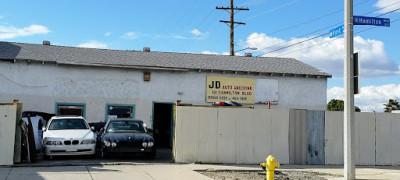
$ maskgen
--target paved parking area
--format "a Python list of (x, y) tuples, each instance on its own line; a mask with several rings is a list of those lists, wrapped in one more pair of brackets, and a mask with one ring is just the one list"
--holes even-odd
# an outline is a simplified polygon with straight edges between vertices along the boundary
[[(171, 150), (165, 149), (157, 150), (157, 157), (153, 160), (149, 160), (138, 157), (134, 157), (126, 158), (126, 157), (107, 159), (98, 159), (91, 157), (68, 157), (56, 158), (52, 160), (43, 160), (39, 159), (37, 163), (28, 163), (18, 164), (12, 167), (0, 167), (0, 180), (94, 180), (118, 180), (122, 179), (137, 180), (207, 180), (212, 179), (195, 171), (196, 170), (261, 170), (260, 166), (256, 165), (227, 165), (205, 164), (177, 164), (171, 163), (172, 155)], [(400, 179), (400, 166), (377, 166), (367, 167), (363, 166), (356, 169), (357, 179)], [(343, 166), (327, 166), (283, 165), (277, 170), (282, 171), (299, 171), (320, 172), (321, 176), (329, 180), (334, 180), (343, 179)]]

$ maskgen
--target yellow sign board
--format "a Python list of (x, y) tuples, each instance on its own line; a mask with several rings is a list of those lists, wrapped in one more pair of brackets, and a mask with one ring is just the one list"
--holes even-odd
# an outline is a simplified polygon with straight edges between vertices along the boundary
[(206, 102), (232, 101), (244, 104), (254, 104), (255, 80), (246, 78), (237, 78), (215, 77), (207, 77), (206, 92)]

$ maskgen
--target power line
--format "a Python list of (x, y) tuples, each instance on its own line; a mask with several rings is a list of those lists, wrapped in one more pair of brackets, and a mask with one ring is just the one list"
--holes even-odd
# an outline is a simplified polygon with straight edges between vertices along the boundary
[[(307, 24), (324, 18), (338, 13), (343, 11), (343, 9), (342, 9), (323, 15), (318, 17), (301, 23), (291, 26), (285, 28), (269, 33), (265, 34), (267, 35), (270, 35), (285, 31), (291, 29)], [(355, 5), (356, 6), (361, 5), (371, 0), (365, 0)], [(264, 36), (258, 36), (256, 37), (246, 39), (249, 40), (260, 38)], [(236, 45), (239, 42), (235, 42)]]
[(267, 14), (282, 8), (286, 7), (299, 1), (301, 0), (294, 0), (290, 2), (282, 5), (278, 7), (268, 10), (253, 16), (246, 18), (244, 19), (247, 20), (252, 19), (256, 17), (263, 16), (261, 15)]
[[(334, 24), (312, 32), (310, 33), (308, 33), (296, 38), (292, 38), (291, 40), (283, 42), (261, 49), (259, 50), (264, 50), (280, 45), (293, 41), (295, 39), (309, 35), (315, 32), (316, 32), (333, 27), (339, 24), (341, 24), (341, 22)], [(274, 52), (290, 47), (295, 45), (303, 43), (316, 38), (324, 36), (330, 33), (324, 33), (317, 36), (312, 37), (297, 43), (293, 44), (283, 47), (267, 52), (259, 55), (257, 56), (260, 56)], [(368, 12), (368, 13), (362, 15), (366, 15), (373, 12), (386, 8), (390, 6), (392, 6), (398, 3), (400, 3), (400, 1), (399, 2), (380, 8), (379, 8), (373, 11)], [(393, 10), (377, 16), (375, 17), (380, 17), (384, 15), (392, 13), (400, 9), (400, 8), (396, 8), (398, 9)]]
[[(297, 50), (291, 51), (287, 53), (281, 54), (273, 57), (281, 57), (286, 55), (289, 54), (300, 51), (307, 49), (309, 49), (313, 47), (325, 44), (331, 42), (338, 40), (340, 39), (338, 38), (337, 38), (327, 41), (321, 43), (315, 44), (314, 45), (303, 48)], [(377, 28), (378, 27), (373, 27), (369, 28), (366, 29), (362, 30), (361, 30), (355, 33), (356, 34), (357, 34), (367, 31)], [(395, 23), (399, 21), (400, 21), (400, 18), (392, 21), (391, 22), (391, 23)], [(396, 10), (399, 10), (400, 8), (398, 9)]]
[(245, 5), (249, 7), (259, 5), (267, 2), (271, 0), (251, 0), (253, 1), (246, 2), (239, 5), (240, 6), (244, 6)]

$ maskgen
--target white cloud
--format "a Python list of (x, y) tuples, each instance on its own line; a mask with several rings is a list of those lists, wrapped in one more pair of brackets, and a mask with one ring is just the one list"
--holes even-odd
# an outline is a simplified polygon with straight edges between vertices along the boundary
[(11, 39), (15, 38), (20, 37), (30, 36), (38, 34), (46, 34), (50, 32), (50, 31), (47, 27), (39, 25), (31, 25), (31, 26), (23, 28), (19, 28), (11, 27), (0, 26), (0, 39)]
[(107, 32), (103, 35), (107, 37), (111, 35), (113, 33), (109, 32)]
[(180, 35), (178, 35), (172, 36), (176, 39), (193, 40), (200, 40), (205, 39), (209, 36), (209, 32), (201, 32), (197, 29), (194, 29), (190, 31), (190, 33), (191, 35), (186, 36)]
[[(281, 39), (267, 36), (264, 34), (253, 33), (247, 38), (246, 45), (248, 47), (257, 47), (259, 50), (264, 52), (266, 57), (273, 57), (277, 56), (282, 57), (292, 57), (329, 73), (336, 77), (343, 77), (343, 66), (344, 42), (343, 38), (337, 39), (337, 40), (329, 38), (317, 38), (307, 41), (308, 38), (294, 38), (287, 42)], [(361, 77), (368, 77), (385, 76), (389, 75), (400, 74), (399, 66), (388, 56), (384, 48), (384, 44), (382, 41), (367, 39), (358, 36), (354, 38), (355, 52), (359, 52), (359, 57), (361, 65)], [(312, 49), (308, 47), (313, 46)]]
[(197, 29), (193, 29), (191, 32), (193, 35), (198, 36), (202, 35), (204, 33), (201, 32)]
[[(384, 107), (383, 103), (387, 103), (389, 99), (395, 99), (400, 100), (400, 84), (386, 84), (388, 85), (376, 86), (370, 86), (362, 87), (361, 89), (361, 93), (357, 95), (355, 95), (355, 105), (359, 107), (362, 111), (372, 111), (374, 110), (378, 112), (382, 112)], [(332, 99), (338, 99), (343, 100), (344, 98), (344, 88), (338, 87), (334, 87), (330, 89), (328, 89), (327, 97), (328, 96), (327, 100), (328, 102)]]
[[(230, 52), (224, 52), (220, 53), (208, 51), (202, 51), (201, 55), (202, 54), (206, 54), (221, 55), (230, 55)], [(240, 53), (235, 53), (235, 56), (242, 56), (242, 54)]]
[(397, 0), (378, 0), (378, 2), (374, 5), (379, 8), (384, 8), (381, 10), (377, 12), (381, 13), (384, 13), (400, 8), (400, 2)]
[(96, 48), (105, 49), (109, 46), (105, 43), (103, 43), (96, 41), (91, 41), (89, 42), (83, 43), (78, 45), (77, 47), (93, 48)]
[(138, 35), (134, 32), (129, 32), (125, 33), (122, 37), (122, 38), (127, 39), (134, 39), (138, 38)]
[(180, 35), (175, 35), (174, 38), (177, 39), (187, 39), (187, 38)]
[(217, 55), (220, 53), (208, 51), (202, 51), (201, 54), (208, 54)]

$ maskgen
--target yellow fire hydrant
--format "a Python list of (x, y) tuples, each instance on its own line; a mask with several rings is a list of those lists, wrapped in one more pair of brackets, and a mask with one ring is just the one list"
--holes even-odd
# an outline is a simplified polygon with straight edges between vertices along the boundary
[(265, 168), (267, 172), (266, 175), (266, 179), (269, 180), (274, 180), (274, 174), (275, 168), (279, 168), (279, 163), (275, 162), (275, 158), (271, 155), (270, 154), (266, 160), (266, 163), (259, 164), (263, 167), (263, 169)]

